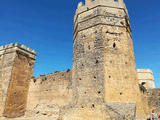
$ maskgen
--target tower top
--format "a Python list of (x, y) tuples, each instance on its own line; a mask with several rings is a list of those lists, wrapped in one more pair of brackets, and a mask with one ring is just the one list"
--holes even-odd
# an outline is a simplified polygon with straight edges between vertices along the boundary
[(0, 46), (0, 55), (1, 55), (14, 52), (19, 51), (20, 51), (28, 55), (30, 58), (35, 59), (36, 57), (36, 53), (37, 55), (36, 50), (32, 50), (32, 49), (25, 46), (26, 45), (21, 45), (18, 43), (14, 43), (16, 44), (12, 43), (4, 46)]
[(81, 2), (79, 2), (76, 13), (80, 13), (92, 8), (96, 7), (97, 6), (105, 6), (115, 8), (125, 9), (127, 12), (126, 6), (123, 0), (85, 0), (85, 4), (84, 4)]

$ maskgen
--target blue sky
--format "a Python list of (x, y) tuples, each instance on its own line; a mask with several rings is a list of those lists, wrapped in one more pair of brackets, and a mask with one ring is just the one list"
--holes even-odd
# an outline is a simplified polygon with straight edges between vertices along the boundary
[[(41, 74), (45, 74), (52, 73), (57, 70), (60, 71), (64, 70), (68, 68), (72, 69), (72, 58), (73, 24), (73, 19), (77, 3), (81, 0), (20, 0), (0, 0), (0, 45), (3, 45), (17, 42), (25, 45), (37, 50), (38, 52), (37, 58), (35, 66), (35, 70), (34, 75), (37, 76)], [(137, 68), (148, 68), (153, 70), (157, 88), (160, 87), (160, 39), (160, 0), (154, 0), (150, 1), (146, 0), (125, 0), (129, 13), (131, 23), (134, 47), (136, 60)]]

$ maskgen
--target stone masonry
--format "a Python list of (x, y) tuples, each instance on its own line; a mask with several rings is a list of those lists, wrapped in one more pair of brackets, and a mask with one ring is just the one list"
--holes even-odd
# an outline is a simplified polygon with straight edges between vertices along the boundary
[(160, 113), (159, 102), (160, 104), (160, 89), (155, 89), (155, 85), (152, 71), (145, 69), (136, 69), (135, 59), (133, 47), (131, 31), (128, 13), (127, 9), (123, 0), (85, 0), (85, 4), (80, 2), (76, 11), (74, 19), (73, 51), (73, 69), (60, 72), (57, 71), (53, 73), (35, 78), (33, 75), (34, 65), (36, 57), (36, 51), (23, 45), (15, 44), (11, 44), (0, 47), (0, 120), (145, 120), (153, 108)]
[(35, 51), (29, 48), (27, 48), (23, 45), (21, 46), (18, 44), (12, 44), (8, 45), (0, 47), (0, 92), (1, 90), (0, 99), (0, 116), (11, 117), (16, 117), (24, 115), (25, 110), (26, 110), (27, 99), (29, 84), (31, 78), (33, 74), (34, 64), (36, 53)]
[(108, 102), (134, 103), (136, 103), (137, 109), (136, 111), (139, 116), (148, 113), (143, 109), (148, 109), (143, 107), (144, 105), (142, 101), (141, 94), (139, 89), (138, 82), (136, 67), (132, 41), (131, 30), (127, 10), (123, 1), (124, 0), (113, 1), (115, 0), (96, 0), (94, 1), (90, 0), (86, 0), (86, 4), (79, 3), (76, 13), (74, 21), (74, 40), (73, 47), (74, 45), (73, 64), (73, 73), (72, 71), (73, 86), (77, 88), (76, 92), (77, 98), (76, 100), (79, 107), (90, 108), (94, 103), (94, 106)]
[(154, 110), (158, 113), (160, 113), (160, 89), (159, 88), (155, 88), (153, 89), (149, 89), (147, 95), (148, 93), (148, 97), (149, 107), (153, 110)]
[[(32, 79), (30, 82), (29, 92), (28, 96), (27, 109), (26, 116), (31, 117), (29, 116), (34, 116), (37, 112), (37, 115), (45, 114), (47, 115), (51, 114), (50, 115), (54, 116), (59, 111), (59, 107), (61, 107), (67, 105), (71, 102), (72, 102), (72, 71), (68, 69), (67, 71), (60, 72), (56, 72), (52, 74), (44, 75), (39, 76), (41, 77), (36, 78), (32, 78)], [(52, 106), (53, 108), (57, 108), (58, 111), (55, 114), (55, 111), (53, 110), (51, 111)], [(43, 109), (39, 110), (40, 105), (41, 106), (46, 108), (46, 110)], [(47, 108), (47, 106), (50, 106), (50, 109), (49, 107)]]
[(144, 84), (145, 88), (148, 89), (154, 89), (155, 87), (155, 83), (152, 70), (146, 69), (137, 69), (138, 76), (139, 84)]

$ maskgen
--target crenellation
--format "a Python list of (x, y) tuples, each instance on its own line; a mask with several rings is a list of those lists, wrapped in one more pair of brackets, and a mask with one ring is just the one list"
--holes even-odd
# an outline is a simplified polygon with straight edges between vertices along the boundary
[(128, 13), (123, 9), (119, 9), (112, 7), (105, 6), (101, 5), (97, 6), (96, 6), (91, 9), (88, 9), (88, 10), (81, 13), (75, 15), (74, 26), (74, 42), (78, 32), (83, 31), (83, 30), (91, 28), (98, 25), (106, 25), (111, 26), (124, 27), (128, 32), (131, 37), (132, 37), (131, 32), (130, 24), (128, 16)]
[(83, 2), (79, 2), (77, 8), (79, 8), (83, 6)]
[(79, 4), (76, 12), (76, 16), (78, 14), (80, 14), (89, 10), (98, 6), (104, 6), (114, 8), (122, 9), (126, 10), (127, 13), (127, 11), (126, 6), (123, 0), (116, 0), (118, 1), (112, 0), (86, 0), (85, 3), (85, 5), (83, 5), (80, 1), (80, 6)]
[(20, 45), (19, 43), (12, 43), (4, 46), (0, 46), (0, 119), (5, 120), (82, 120), (145, 120), (153, 108), (158, 112), (160, 111), (160, 89), (155, 89), (155, 84), (152, 70), (146, 69), (136, 69), (135, 59), (129, 18), (127, 9), (123, 0), (85, 0), (85, 5), (82, 2), (78, 3), (77, 9), (74, 17), (73, 48), (73, 63), (72, 70), (69, 69), (61, 72), (59, 71), (45, 75), (41, 75), (38, 77), (33, 77), (34, 64), (35, 62), (37, 52), (34, 50), (24, 45)]
[(36, 59), (36, 53), (37, 55), (36, 50), (32, 50), (32, 49), (25, 46), (26, 45), (21, 45), (18, 43), (14, 43), (16, 44), (12, 43), (4, 46), (2, 46), (0, 48), (0, 55), (8, 54), (14, 52), (18, 51), (24, 53), (30, 57), (30, 58), (35, 59)]
[(29, 84), (28, 83), (33, 73), (34, 63), (34, 62), (36, 58), (36, 52), (31, 49), (28, 49), (26, 46), (18, 44), (19, 43), (14, 44), (13, 43), (3, 46), (0, 47), (0, 80), (1, 84), (0, 85), (0, 89), (2, 92), (0, 95), (1, 102), (0, 105), (0, 116), (11, 117), (16, 117), (24, 115), (24, 113), (26, 106), (26, 96), (27, 98)]
[(28, 48), (24, 45), (19, 46), (21, 47), (21, 48), (26, 50)]

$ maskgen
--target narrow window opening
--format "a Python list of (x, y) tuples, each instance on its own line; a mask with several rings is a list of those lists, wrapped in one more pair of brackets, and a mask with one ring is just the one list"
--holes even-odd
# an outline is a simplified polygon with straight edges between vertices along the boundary
[(96, 60), (96, 64), (100, 63), (98, 62), (100, 61)]
[(113, 43), (113, 48), (117, 47), (116, 46), (116, 43)]
[(98, 91), (98, 94), (102, 93), (100, 92), (102, 91)]
[(111, 78), (111, 76), (108, 77)]
[(36, 79), (33, 79), (34, 84), (36, 81)]
[(96, 105), (92, 104), (92, 108), (96, 107), (94, 106)]

